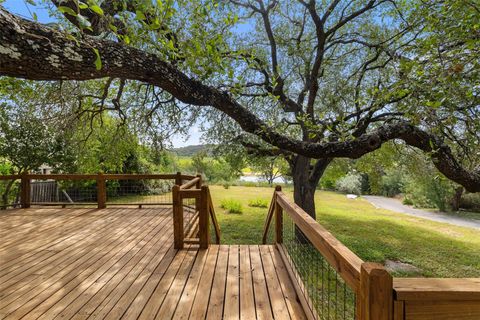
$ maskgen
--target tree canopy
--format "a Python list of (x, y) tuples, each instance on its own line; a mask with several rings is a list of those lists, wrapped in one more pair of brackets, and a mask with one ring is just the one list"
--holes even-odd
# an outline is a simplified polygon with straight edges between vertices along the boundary
[(220, 137), (270, 155), (281, 154), (290, 161), (295, 182), (315, 185), (333, 157), (358, 158), (381, 147), (386, 141), (399, 140), (428, 154), (436, 168), (447, 177), (473, 192), (480, 191), (479, 140), (479, 88), (480, 8), (472, 0), (414, 1), (377, 0), (327, 1), (228, 0), (220, 2), (207, 0), (169, 1), (99, 1), (51, 0), (50, 4), (60, 21), (54, 25), (45, 25), (16, 16), (0, 7), (0, 75), (34, 80), (77, 81), (103, 79), (104, 95), (97, 96), (96, 109), (108, 108), (128, 116), (135, 101), (151, 101), (143, 114), (162, 110), (172, 119), (188, 105), (196, 106), (189, 116), (196, 117), (201, 112), (214, 124), (212, 132), (224, 132)]

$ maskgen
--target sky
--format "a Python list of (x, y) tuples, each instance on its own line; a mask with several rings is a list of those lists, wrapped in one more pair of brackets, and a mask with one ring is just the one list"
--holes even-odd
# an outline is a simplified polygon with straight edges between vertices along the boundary
[[(53, 19), (49, 17), (48, 11), (45, 7), (40, 5), (35, 6), (29, 5), (26, 1), (22, 0), (6, 0), (2, 5), (8, 10), (13, 13), (21, 16), (25, 18), (33, 20), (33, 13), (35, 13), (39, 22), (44, 23), (48, 23), (54, 21)], [(171, 142), (174, 148), (186, 146), (191, 145), (197, 145), (201, 144), (201, 134), (198, 129), (198, 126), (192, 126), (189, 131), (189, 133), (187, 136), (181, 135), (173, 135)]]

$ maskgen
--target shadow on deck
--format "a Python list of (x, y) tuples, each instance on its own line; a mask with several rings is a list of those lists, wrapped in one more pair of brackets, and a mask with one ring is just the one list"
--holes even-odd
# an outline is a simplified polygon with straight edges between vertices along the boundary
[(0, 213), (0, 319), (131, 319), (304, 319), (305, 315), (277, 248), (269, 245), (211, 245), (208, 249), (199, 250), (197, 245), (186, 245), (184, 250), (175, 250), (173, 246), (172, 209), (168, 207), (144, 209), (53, 209), (39, 208), (8, 210)]

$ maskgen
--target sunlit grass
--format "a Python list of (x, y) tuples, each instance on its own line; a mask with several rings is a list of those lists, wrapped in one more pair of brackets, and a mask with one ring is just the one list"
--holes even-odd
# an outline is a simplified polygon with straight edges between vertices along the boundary
[[(343, 195), (332, 192), (317, 191), (316, 195), (317, 215), (317, 220), (360, 257), (366, 261), (371, 261), (383, 263), (386, 259), (396, 260), (411, 264), (422, 270), (421, 276), (454, 277), (480, 277), (480, 232), (470, 229), (413, 217), (381, 209), (377, 209), (364, 199), (349, 200)], [(268, 208), (245, 207), (242, 215), (234, 215), (226, 213), (224, 209), (220, 208), (220, 204), (223, 199), (234, 199), (246, 204), (252, 200), (260, 198), (271, 199), (273, 188), (265, 188), (232, 186), (228, 189), (218, 186), (211, 186), (211, 191), (219, 223), (222, 230), (222, 243), (229, 244), (257, 244), (261, 242), (264, 222)], [(292, 189), (285, 189), (285, 193), (292, 198)]]

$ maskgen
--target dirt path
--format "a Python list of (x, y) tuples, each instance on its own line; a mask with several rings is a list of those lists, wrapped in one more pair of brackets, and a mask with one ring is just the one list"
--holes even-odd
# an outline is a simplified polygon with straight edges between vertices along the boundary
[(364, 198), (376, 207), (400, 213), (402, 213), (419, 217), (434, 221), (446, 223), (459, 226), (472, 228), (480, 230), (480, 220), (468, 219), (452, 216), (436, 212), (432, 212), (424, 210), (412, 208), (412, 207), (402, 204), (400, 200), (396, 199), (379, 196), (361, 196)]

